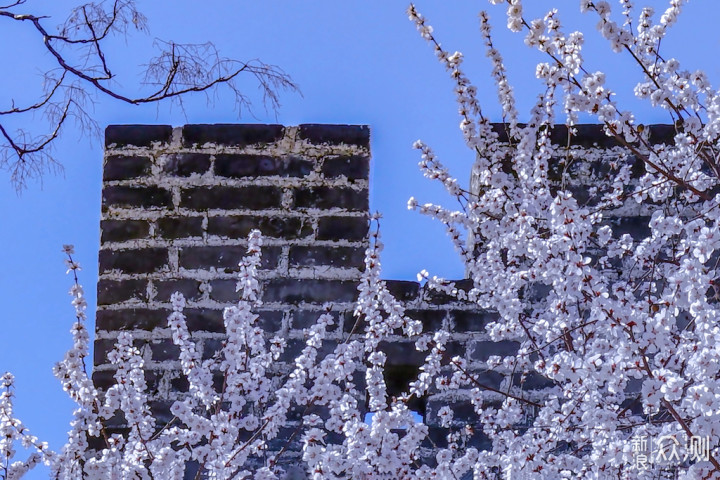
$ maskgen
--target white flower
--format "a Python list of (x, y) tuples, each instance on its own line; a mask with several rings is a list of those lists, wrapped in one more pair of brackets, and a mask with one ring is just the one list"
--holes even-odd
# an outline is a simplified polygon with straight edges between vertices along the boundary
[(453, 418), (453, 413), (452, 409), (448, 406), (442, 406), (438, 412), (438, 418), (442, 427), (447, 428), (451, 425)]

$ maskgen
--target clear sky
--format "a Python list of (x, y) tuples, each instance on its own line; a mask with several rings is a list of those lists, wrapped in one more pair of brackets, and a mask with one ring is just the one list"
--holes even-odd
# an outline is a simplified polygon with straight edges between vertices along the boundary
[[(225, 56), (241, 59), (257, 58), (282, 67), (299, 86), (303, 94), (283, 93), (278, 114), (265, 111), (252, 85), (247, 93), (257, 101), (253, 116), (246, 113), (239, 119), (228, 98), (220, 93), (214, 106), (206, 103), (204, 97), (188, 98), (184, 110), (166, 105), (133, 108), (97, 96), (94, 114), (102, 129), (108, 124), (263, 123), (345, 123), (370, 125), (372, 134), (371, 208), (383, 213), (385, 279), (413, 279), (421, 269), (450, 278), (462, 278), (463, 270), (440, 226), (406, 209), (407, 198), (415, 195), (420, 202), (448, 202), (441, 188), (422, 178), (416, 166), (420, 156), (410, 146), (419, 137), (429, 144), (465, 186), (474, 157), (463, 145), (451, 82), (427, 43), (421, 39), (404, 13), (408, 3), (396, 0), (322, 0), (289, 2), (280, 0), (136, 0), (148, 19), (151, 36), (139, 34), (111, 42), (107, 52), (113, 70), (118, 74), (117, 88), (131, 95), (138, 91), (140, 65), (152, 56), (152, 40), (157, 37), (182, 42), (214, 42)], [(34, 433), (58, 449), (63, 443), (72, 407), (50, 370), (69, 345), (73, 311), (66, 293), (71, 284), (63, 266), (62, 243), (73, 243), (82, 266), (81, 279), (88, 296), (92, 331), (99, 239), (102, 150), (102, 138), (82, 138), (70, 124), (54, 153), (65, 168), (60, 174), (47, 174), (41, 182), (31, 182), (19, 197), (4, 174), (0, 173), (2, 275), (0, 279), (0, 372), (8, 370), (16, 375), (16, 413)], [(518, 109), (524, 119), (540, 88), (533, 66), (543, 58), (523, 45), (522, 36), (506, 31), (504, 9), (481, 1), (417, 1), (417, 7), (435, 28), (435, 33), (446, 49), (465, 53), (467, 73), (478, 86), (486, 114), (497, 121), (500, 112), (478, 29), (477, 12), (487, 9), (493, 21), (497, 47), (501, 49), (518, 97)], [(604, 70), (622, 105), (635, 109), (644, 123), (667, 123), (670, 117), (632, 98), (632, 88), (641, 75), (626, 59), (614, 54), (595, 30), (596, 16), (580, 14), (575, 0), (528, 1), (538, 14), (556, 5), (567, 28), (586, 31), (588, 69)], [(4, 74), (0, 76), (0, 108), (6, 108), (11, 100), (31, 99), (40, 92), (40, 73), (53, 65), (31, 28), (2, 18), (1, 50)], [(666, 55), (678, 58), (685, 69), (705, 68), (715, 86), (720, 79), (720, 66), (718, 62), (720, 2), (691, 2), (663, 46)], [(59, 24), (77, 2), (30, 0), (16, 12), (51, 16), (48, 25)], [(665, 7), (666, 1), (650, 2), (659, 10)]]

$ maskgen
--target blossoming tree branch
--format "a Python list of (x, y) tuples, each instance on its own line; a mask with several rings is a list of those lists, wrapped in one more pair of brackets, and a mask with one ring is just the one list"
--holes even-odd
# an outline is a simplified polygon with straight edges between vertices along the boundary
[[(474, 87), (462, 70), (462, 55), (444, 50), (424, 17), (411, 4), (407, 13), (451, 75), (457, 97), (464, 140), (476, 159), (477, 192), (462, 189), (425, 143), (417, 142), (423, 174), (442, 183), (456, 203), (451, 207), (409, 201), (409, 207), (444, 223), (473, 284), (466, 290), (424, 271), (419, 276), (433, 288), (498, 312), (499, 318), (486, 327), (492, 340), (520, 340), (516, 355), (489, 357), (487, 367), (505, 376), (502, 388), (491, 388), (469, 371), (463, 358), (444, 359), (448, 331), (422, 332), (420, 323), (407, 317), (380, 277), (380, 236), (375, 227), (366, 256), (353, 332), (328, 355), (319, 352), (333, 317), (321, 314), (288, 375), (274, 385), (272, 364), (287, 347), (283, 338), (268, 338), (258, 325), (256, 311), (262, 301), (257, 276), (263, 242), (257, 230), (249, 235), (247, 255), (240, 263), (237, 304), (224, 310), (227, 339), (220, 355), (203, 361), (185, 324), (183, 296), (174, 294), (169, 321), (190, 394), (173, 405), (173, 421), (159, 428), (149, 412), (142, 359), (129, 334), (122, 335), (110, 360), (117, 366), (116, 385), (106, 392), (97, 392), (84, 369), (88, 346), (83, 293), (76, 281), (71, 293), (78, 318), (72, 330), (74, 345), (54, 371), (77, 406), (67, 444), (56, 453), (34, 437), (12, 413), (12, 375), (5, 375), (0, 403), (0, 479), (18, 478), (40, 461), (50, 466), (53, 478), (183, 478), (188, 461), (198, 464), (198, 477), (281, 479), (286, 448), (270, 452), (267, 444), (277, 438), (291, 410), (324, 405), (322, 413), (305, 414), (295, 436), (302, 440), (302, 459), (310, 478), (531, 479), (586, 478), (651, 479), (665, 472), (684, 479), (719, 478), (718, 445), (720, 438), (720, 334), (717, 295), (720, 200), (718, 192), (720, 121), (720, 97), (703, 72), (686, 70), (678, 59), (663, 57), (659, 46), (677, 20), (684, 1), (674, 0), (657, 16), (651, 7), (637, 8), (631, 0), (621, 0), (618, 13), (606, 1), (580, 1), (581, 11), (597, 17), (599, 30), (613, 51), (631, 57), (644, 79), (634, 87), (635, 95), (668, 112), (675, 129), (672, 144), (652, 143), (648, 130), (617, 102), (603, 75), (585, 64), (582, 32), (565, 33), (557, 9), (538, 19), (525, 18), (520, 0), (491, 0), (507, 7), (507, 28), (524, 35), (525, 43), (548, 57), (534, 72), (545, 85), (525, 124), (521, 124), (500, 53), (493, 45), (488, 14), (480, 14), (480, 26), (503, 114), (503, 132), (498, 132), (483, 114)], [(414, 420), (407, 402), (430, 391), (468, 389), (479, 421), (467, 426), (456, 421), (450, 405), (438, 413), (447, 431), (447, 447), (436, 447), (434, 462), (419, 462), (429, 430)], [(389, 398), (384, 371), (386, 356), (378, 347), (391, 333), (409, 336), (426, 356), (420, 375), (403, 395)], [(591, 200), (574, 198), (563, 177), (551, 178), (551, 170), (582, 160), (602, 163), (608, 180), (595, 186)], [(572, 148), (580, 115), (591, 115), (620, 146), (613, 150)], [(605, 219), (632, 204), (651, 218), (644, 239), (616, 233)], [(654, 461), (639, 462), (641, 438), (671, 438), (677, 461), (664, 448)], [(371, 417), (366, 423), (353, 376), (357, 372), (364, 374)], [(104, 425), (120, 410), (130, 430), (125, 436), (108, 431)], [(492, 445), (483, 451), (466, 444), (474, 429), (481, 429)], [(553, 386), (540, 390), (525, 389), (522, 380), (533, 374), (547, 378)], [(551, 142), (552, 129), (564, 123), (569, 134), (565, 146)], [(18, 441), (33, 453), (26, 459), (15, 460)], [(223, 371), (223, 389), (213, 388), (212, 372)], [(100, 450), (89, 449), (88, 437), (100, 439)], [(633, 161), (641, 162), (643, 174), (634, 178)], [(69, 256), (69, 272), (78, 268)]]

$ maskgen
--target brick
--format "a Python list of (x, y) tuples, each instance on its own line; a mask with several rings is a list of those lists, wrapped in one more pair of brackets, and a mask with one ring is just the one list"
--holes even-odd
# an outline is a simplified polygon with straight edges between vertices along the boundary
[(311, 404), (309, 405), (301, 405), (291, 404), (287, 412), (286, 421), (289, 422), (301, 422), (306, 415), (311, 414), (316, 414), (324, 418), (330, 418), (330, 408), (324, 405)]
[[(577, 129), (577, 134), (572, 138), (571, 145), (584, 147), (586, 148), (596, 146), (602, 148), (608, 148), (621, 145), (616, 139), (605, 134), (602, 125), (594, 124), (578, 124), (573, 127)], [(658, 144), (662, 143), (669, 144), (673, 142), (675, 131), (675, 127), (671, 125), (649, 125), (650, 139), (650, 144)], [(566, 145), (568, 140), (567, 126), (563, 125), (557, 125), (553, 127), (550, 137), (551, 143), (559, 145)], [(506, 143), (508, 139), (507, 131), (504, 124), (500, 123), (496, 123), (491, 125), (495, 132), (499, 134), (499, 140)], [(519, 124), (519, 128), (524, 128), (526, 124)]]
[(321, 171), (326, 178), (335, 178), (343, 176), (350, 180), (369, 179), (370, 159), (368, 156), (331, 156), (325, 157)]
[(670, 145), (674, 143), (674, 138), (677, 133), (677, 129), (674, 125), (662, 124), (655, 124), (648, 127), (650, 132), (649, 136), (649, 140), (651, 144), (663, 144)]
[(612, 217), (608, 218), (601, 223), (610, 225), (613, 230), (613, 237), (618, 238), (625, 234), (629, 234), (633, 239), (637, 240), (645, 238), (649, 236), (651, 232), (649, 225), (650, 217), (646, 216), (635, 216), (631, 217)]
[(236, 291), (237, 281), (236, 279), (219, 279), (210, 281), (210, 298), (219, 302), (231, 302), (239, 300), (239, 292)]
[(146, 176), (150, 174), (152, 165), (152, 159), (146, 156), (108, 155), (105, 159), (103, 169), (103, 181), (110, 181), (131, 179)]
[[(278, 451), (284, 448), (289, 452), (296, 452), (301, 451), (303, 446), (302, 435), (297, 434), (298, 430), (297, 427), (290, 425), (287, 426), (283, 425), (278, 430), (277, 435), (267, 442), (268, 451)], [(308, 478), (305, 474), (303, 477), (295, 478)]]
[[(447, 294), (441, 291), (433, 289), (426, 285), (425, 285), (422, 290), (423, 299), (427, 302), (436, 305), (444, 305), (455, 302), (462, 302), (455, 297), (455, 296)], [(458, 281), (449, 280), (450, 283), (453, 283), (455, 288), (468, 292), (474, 286), (471, 279), (456, 280)]]
[(212, 358), (222, 350), (225, 340), (212, 338), (213, 339), (206, 339), (203, 341), (202, 352), (202, 359), (205, 360)]
[(151, 417), (155, 420), (155, 426), (160, 427), (164, 426), (170, 422), (175, 416), (171, 413), (171, 408), (174, 402), (175, 401), (163, 401), (153, 400), (149, 402), (150, 410)]
[(278, 187), (268, 186), (247, 186), (241, 187), (215, 186), (213, 187), (202, 187), (183, 189), (181, 193), (181, 199), (180, 206), (186, 208), (197, 210), (218, 209), (243, 209), (258, 210), (270, 208), (277, 208), (281, 207), (282, 189)]
[(103, 220), (100, 225), (101, 233), (101, 243), (120, 242), (136, 239), (145, 238), (149, 235), (149, 222), (142, 220)]
[[(106, 370), (93, 370), (92, 375), (92, 380), (95, 387), (104, 391), (116, 384), (114, 377), (114, 372)], [(104, 441), (103, 443), (103, 449), (104, 447)]]
[(113, 270), (120, 270), (121, 272), (133, 274), (140, 273), (150, 273), (160, 270), (168, 264), (168, 251), (164, 248), (140, 248), (142, 249), (118, 250), (101, 250), (99, 254), (99, 264), (101, 272), (107, 272)]
[(446, 311), (442, 310), (416, 309), (412, 310), (406, 310), (406, 315), (411, 318), (422, 322), (423, 328), (423, 332), (435, 332), (441, 329), (443, 321), (446, 315)]
[(428, 353), (416, 350), (414, 341), (381, 341), (378, 346), (378, 350), (384, 352), (387, 357), (386, 364), (391, 365), (406, 365), (421, 366)]
[(145, 369), (145, 378), (147, 386), (147, 393), (152, 397), (157, 397), (163, 384), (169, 380), (171, 390), (181, 393), (186, 393), (189, 388), (189, 383), (184, 376), (179, 374), (178, 370), (152, 369)]
[(482, 390), (483, 386), (485, 387), (489, 387), (493, 389), (499, 389), (505, 379), (504, 375), (496, 371), (484, 369), (479, 371), (470, 371), (473, 379), (477, 382), (476, 386), (479, 386)]
[(152, 310), (145, 308), (124, 308), (126, 309), (104, 310), (98, 310), (96, 314), (96, 327), (98, 331), (117, 331), (140, 330), (150, 331), (156, 328), (163, 328), (167, 327), (167, 318), (170, 313), (168, 309), (156, 309)]
[[(145, 378), (147, 386), (147, 393), (152, 397), (157, 397), (160, 393), (160, 389), (165, 382), (169, 381), (170, 388), (173, 392), (182, 393), (187, 393), (189, 389), (189, 383), (186, 377), (176, 370), (154, 369), (145, 369)], [(165, 400), (151, 400), (148, 402), (151, 407), (157, 402), (165, 403)]]
[(189, 332), (197, 332), (199, 331), (215, 333), (224, 333), (225, 330), (222, 310), (212, 310), (208, 308), (195, 309), (193, 308), (186, 308), (183, 312), (186, 317), (187, 324)]
[[(212, 246), (184, 247), (179, 249), (179, 267), (187, 269), (207, 269), (212, 267), (217, 268), (225, 268), (227, 272), (237, 271), (238, 264), (247, 253), (247, 247), (239, 245), (235, 246)], [(262, 251), (261, 268), (266, 269), (276, 268), (281, 252), (281, 247), (263, 247)]]
[[(318, 320), (323, 314), (328, 313), (324, 310), (306, 310), (301, 310), (293, 311), (290, 328), (293, 330), (301, 330), (312, 327), (317, 324)], [(341, 323), (345, 325), (350, 324), (349, 329), (351, 329), (354, 322), (352, 311), (341, 312), (334, 311), (329, 312), (333, 317), (335, 323), (326, 330), (333, 331), (337, 329)]]
[(291, 156), (278, 157), (263, 155), (239, 154), (216, 154), (215, 159), (214, 173), (219, 176), (231, 178), (237, 178), (267, 176), (303, 177), (310, 173), (313, 169), (313, 162), (299, 157)]
[(171, 360), (179, 360), (180, 352), (180, 348), (176, 345), (175, 345), (171, 339), (162, 339), (160, 340), (153, 340), (149, 342), (149, 346), (152, 360), (159, 362)]
[(202, 296), (202, 292), (200, 290), (200, 282), (192, 279), (170, 279), (168, 280), (154, 280), (153, 283), (156, 290), (155, 300), (163, 302), (169, 302), (172, 294), (176, 292), (182, 293), (186, 300), (197, 300)]
[[(381, 341), (379, 345), (379, 350), (384, 352), (387, 356), (386, 365), (408, 365), (419, 366), (423, 364), (428, 352), (423, 350), (423, 352), (416, 350), (414, 341), (400, 340), (402, 341)], [(464, 356), (465, 349), (462, 344), (454, 341), (450, 341), (445, 343), (445, 350), (442, 357), (443, 363), (447, 363), (450, 359), (456, 356)]]
[(353, 302), (358, 298), (357, 282), (341, 280), (307, 279), (300, 280), (283, 278), (268, 280), (264, 286), (263, 302), (278, 302), (294, 304), (305, 303), (315, 303), (322, 304), (328, 302)]
[(291, 239), (306, 238), (312, 234), (310, 219), (297, 217), (257, 216), (237, 215), (235, 216), (212, 216), (208, 218), (207, 230), (209, 235), (216, 235), (231, 238), (246, 238), (252, 229), (259, 229), (264, 237)]
[(206, 125), (198, 124), (194, 125), (185, 125), (182, 130), (183, 140), (183, 145), (187, 147), (195, 144), (202, 145), (206, 143), (213, 143), (226, 146), (244, 146), (263, 143), (271, 143), (280, 140), (284, 134), (284, 127), (280, 125), (246, 124), (222, 124)]
[(391, 295), (399, 301), (404, 302), (412, 301), (418, 297), (420, 287), (418, 282), (399, 280), (386, 280), (386, 286)]
[(348, 333), (353, 332), (362, 334), (366, 326), (365, 321), (354, 316), (352, 310), (345, 315), (343, 326), (343, 332)]
[(154, 207), (168, 207), (172, 206), (172, 196), (169, 190), (159, 187), (152, 186), (146, 187), (116, 186), (106, 186), (102, 192), (102, 201), (103, 207), (112, 206), (139, 207), (151, 208)]
[[(389, 396), (397, 396), (408, 390), (409, 383), (417, 379), (419, 372), (419, 364), (410, 364), (407, 362), (403, 364), (395, 364), (388, 361), (385, 367), (384, 376)], [(411, 406), (409, 405), (410, 408), (417, 408), (417, 404)]]
[(163, 167), (163, 172), (167, 174), (182, 177), (188, 177), (194, 174), (203, 174), (209, 170), (210, 166), (210, 154), (196, 153), (179, 153), (167, 155)]
[(425, 423), (430, 426), (440, 426), (440, 419), (438, 415), (439, 410), (446, 406), (450, 407), (454, 414), (453, 418), (454, 422), (461, 423), (462, 425), (476, 423), (477, 417), (474, 407), (469, 399), (465, 400), (450, 400), (446, 398), (440, 398), (436, 397), (428, 399), (426, 404)]
[(369, 226), (367, 217), (330, 216), (318, 218), (317, 240), (340, 240), (361, 241), (367, 238)]
[(450, 319), (453, 326), (452, 331), (457, 332), (484, 332), (486, 325), (499, 319), (499, 314), (495, 312), (489, 312), (476, 309), (471, 310), (450, 310)]
[(299, 138), (306, 140), (314, 144), (321, 144), (325, 143), (332, 144), (346, 144), (369, 148), (370, 131), (368, 126), (364, 125), (337, 125), (315, 124), (304, 124), (299, 126)]
[(507, 340), (501, 341), (477, 341), (472, 344), (469, 349), (469, 355), (471, 360), (476, 361), (485, 361), (492, 355), (506, 356), (515, 355), (520, 345), (519, 342)]
[(202, 226), (203, 218), (196, 216), (194, 217), (165, 217), (157, 219), (157, 225), (156, 234), (167, 239), (172, 239), (192, 237), (200, 237), (204, 234)]
[(258, 311), (254, 312), (258, 315), (257, 325), (267, 333), (274, 333), (278, 332), (282, 329), (283, 313), (282, 311), (268, 310), (266, 311)]
[(303, 208), (331, 209), (335, 208), (354, 211), (367, 211), (369, 207), (369, 198), (367, 189), (359, 190), (355, 190), (348, 188), (338, 187), (318, 186), (320, 187), (300, 188), (295, 190), (294, 197), (295, 207)]
[(292, 266), (328, 266), (354, 268), (364, 269), (364, 258), (365, 252), (363, 248), (359, 247), (330, 247), (322, 246), (318, 247), (296, 246), (291, 246), (289, 252), (289, 264)]
[[(210, 297), (214, 300), (225, 303), (229, 306), (236, 304), (240, 297), (240, 293), (235, 290), (237, 282), (236, 280), (223, 279), (221, 280), (215, 280), (211, 282), (212, 291)], [(283, 312), (276, 310), (267, 310), (261, 311), (253, 310), (258, 316), (258, 325), (268, 332), (275, 332), (280, 330), (282, 326)]]
[[(180, 374), (176, 374), (171, 376), (170, 385), (172, 390), (182, 393), (185, 393), (189, 391), (189, 382), (185, 376)], [(170, 373), (175, 373), (174, 371)]]
[(108, 359), (108, 353), (112, 351), (115, 347), (116, 341), (115, 339), (95, 339), (93, 349), (93, 365), (100, 365), (109, 364), (110, 362)]
[(116, 148), (128, 145), (143, 147), (147, 147), (151, 146), (153, 142), (169, 143), (172, 135), (172, 127), (168, 125), (109, 125), (105, 131), (105, 145), (108, 147), (114, 144)]
[(442, 358), (442, 362), (445, 364), (451, 361), (451, 359), (457, 356), (462, 357), (466, 357), (466, 345), (464, 342), (456, 341), (451, 340), (451, 341), (446, 342), (445, 347)]
[(147, 299), (147, 280), (138, 279), (120, 280), (120, 281), (104, 279), (99, 279), (97, 287), (97, 305), (108, 305), (121, 303), (133, 299), (145, 302)]
[(585, 185), (571, 185), (567, 186), (565, 190), (572, 194), (573, 198), (577, 201), (579, 205), (584, 206), (593, 206), (597, 204), (600, 199), (597, 195), (593, 197), (590, 196), (589, 190), (589, 186)]
[(531, 372), (527, 375), (515, 374), (513, 378), (513, 385), (520, 386), (525, 390), (537, 390), (554, 386), (554, 382), (550, 379), (536, 372)]

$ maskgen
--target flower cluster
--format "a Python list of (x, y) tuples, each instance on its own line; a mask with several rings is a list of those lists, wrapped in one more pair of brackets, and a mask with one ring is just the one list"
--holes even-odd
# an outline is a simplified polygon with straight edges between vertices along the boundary
[[(498, 392), (473, 387), (473, 403), (493, 447), (480, 453), (473, 467), (477, 478), (495, 478), (497, 466), (505, 467), (508, 478), (654, 478), (665, 465), (637, 466), (628, 440), (636, 433), (652, 436), (707, 436), (710, 447), (707, 458), (673, 466), (681, 478), (719, 478), (720, 409), (716, 362), (720, 361), (717, 297), (719, 212), (717, 151), (720, 135), (715, 105), (720, 99), (702, 72), (683, 71), (678, 60), (660, 55), (660, 43), (676, 20), (684, 2), (673, 0), (655, 24), (651, 8), (642, 8), (633, 30), (633, 1), (622, 0), (624, 22), (615, 22), (609, 2), (581, 0), (581, 10), (598, 16), (598, 30), (615, 52), (624, 52), (636, 62), (641, 80), (635, 87), (636, 95), (667, 111), (677, 129), (672, 144), (654, 144), (632, 114), (620, 108), (602, 73), (585, 69), (582, 53), (583, 36), (578, 32), (564, 34), (556, 9), (537, 19), (525, 19), (520, 0), (494, 1), (506, 4), (508, 29), (526, 32), (525, 43), (549, 57), (535, 72), (546, 85), (524, 129), (509, 136), (509, 144), (486, 147), (475, 141), (477, 196), (454, 195), (463, 208), (455, 211), (410, 200), (409, 206), (446, 224), (454, 242), (459, 228), (473, 236), (474, 255), (463, 255), (474, 287), (457, 295), (501, 314), (487, 329), (494, 340), (513, 339), (521, 344), (516, 355), (488, 358), (487, 366), (508, 377), (541, 375), (554, 387), (532, 393), (508, 382), (501, 406), (489, 406), (486, 400)], [(547, 177), (552, 162), (571, 166), (579, 154), (586, 163), (608, 163), (609, 179), (592, 187), (592, 202), (577, 200), (567, 187), (573, 178), (564, 173), (560, 186)], [(622, 147), (597, 151), (572, 149), (573, 128), (580, 114), (593, 115)], [(637, 202), (650, 220), (648, 236), (615, 233), (610, 220)], [(559, 102), (559, 91), (570, 136), (566, 145), (552, 145), (549, 136)], [(493, 75), (501, 96), (500, 105), (515, 105), (500, 68), (494, 67)], [(458, 372), (457, 381), (472, 387), (476, 381), (460, 359), (453, 362)], [(642, 161), (644, 174), (633, 174), (631, 159)], [(453, 418), (443, 409), (440, 419), (448, 425)], [(445, 281), (433, 282), (447, 293)], [(412, 8), (414, 22), (423, 18)], [(418, 143), (425, 157), (430, 148)], [(487, 24), (487, 14), (481, 14), (481, 25)], [(489, 29), (482, 27), (488, 45)]]

